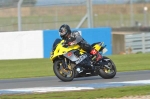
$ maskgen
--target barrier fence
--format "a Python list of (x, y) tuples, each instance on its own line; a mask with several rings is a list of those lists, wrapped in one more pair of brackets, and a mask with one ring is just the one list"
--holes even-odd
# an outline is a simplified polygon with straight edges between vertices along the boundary
[[(60, 38), (58, 31), (59, 30), (46, 30), (42, 31), (40, 30), (38, 31), (30, 31), (12, 32), (6, 32), (0, 33), (0, 60), (7, 59), (22, 59), (39, 58), (48, 58), (50, 57), (50, 53), (52, 49), (53, 42), (54, 42), (56, 38)], [(90, 44), (97, 42), (104, 42), (107, 46), (108, 52), (104, 55), (111, 55), (112, 53), (112, 47), (111, 40), (112, 42), (111, 32), (111, 28), (107, 27), (103, 27), (105, 28), (96, 28), (86, 29), (88, 28), (80, 29), (80, 30), (84, 39)]]
[(131, 51), (133, 53), (143, 53), (150, 52), (150, 33), (143, 33), (139, 34), (133, 34), (125, 35), (125, 47), (126, 49)]

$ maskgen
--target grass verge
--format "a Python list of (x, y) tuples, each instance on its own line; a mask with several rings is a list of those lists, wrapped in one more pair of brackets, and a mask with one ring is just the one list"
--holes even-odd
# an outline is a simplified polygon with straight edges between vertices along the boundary
[(56, 92), (46, 93), (38, 94), (40, 93), (30, 94), (23, 94), (7, 95), (2, 95), (1, 94), (0, 99), (94, 99), (103, 98), (101, 99), (108, 98), (116, 98), (114, 99), (121, 97), (128, 96), (145, 95), (150, 95), (150, 85), (146, 85), (148, 86), (136, 86), (128, 87), (110, 88), (104, 89), (88, 90), (80, 91), (64, 92)]
[[(20, 60), (0, 60), (0, 79), (18, 78), (24, 78), (37, 77), (50, 76), (54, 76), (53, 70), (52, 63), (49, 59), (28, 59), (22, 60), (22, 59)], [(150, 70), (150, 63), (149, 58), (150, 60), (150, 54), (133, 54), (129, 55), (117, 55), (107, 56), (112, 59), (116, 65), (118, 72), (127, 71), (147, 70)]]

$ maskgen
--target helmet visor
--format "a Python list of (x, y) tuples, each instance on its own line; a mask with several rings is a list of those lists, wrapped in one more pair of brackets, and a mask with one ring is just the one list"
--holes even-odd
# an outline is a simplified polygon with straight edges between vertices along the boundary
[(60, 36), (62, 36), (66, 34), (66, 32), (59, 32)]
[(65, 28), (61, 28), (59, 32), (60, 36), (62, 36), (66, 34), (67, 32)]

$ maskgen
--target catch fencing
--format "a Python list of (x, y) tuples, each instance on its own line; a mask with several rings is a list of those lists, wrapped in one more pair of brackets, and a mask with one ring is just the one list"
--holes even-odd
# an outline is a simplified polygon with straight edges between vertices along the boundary
[[(53, 29), (57, 29), (61, 26), (60, 25), (65, 23), (69, 24), (72, 28), (76, 28), (81, 21), (83, 19), (87, 12), (87, 0), (23, 0), (23, 4), (22, 4), (20, 9), (21, 13), (22, 23), (21, 23), (23, 32), (24, 31), (29, 30), (36, 30)], [(93, 7), (92, 9), (93, 23), (93, 27), (101, 27), (108, 26), (113, 28), (116, 27), (120, 27), (141, 26), (149, 26), (149, 9), (144, 10), (145, 7), (150, 9), (150, 4), (146, 2), (145, 3), (125, 2), (127, 0), (113, 0), (113, 3), (112, 0), (92, 0)], [(18, 29), (18, 5), (17, 5), (19, 0), (0, 0), (0, 30), (1, 32), (8, 31), (17, 31)], [(80, 27), (80, 28), (84, 28), (88, 27), (87, 22), (87, 18)]]

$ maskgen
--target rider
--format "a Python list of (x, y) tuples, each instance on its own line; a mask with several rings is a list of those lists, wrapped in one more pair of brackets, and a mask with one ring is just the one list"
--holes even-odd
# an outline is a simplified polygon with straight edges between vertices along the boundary
[(66, 42), (64, 43), (68, 45), (68, 46), (72, 45), (77, 44), (84, 50), (89, 53), (93, 56), (92, 59), (93, 60), (97, 62), (98, 61), (102, 58), (102, 57), (98, 51), (96, 50), (89, 44), (83, 39), (78, 31), (71, 31), (70, 27), (68, 26), (70, 25), (64, 24), (60, 26), (59, 31), (60, 37)]

